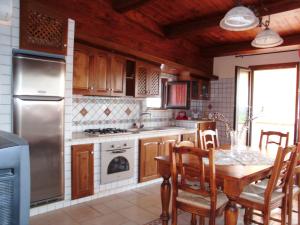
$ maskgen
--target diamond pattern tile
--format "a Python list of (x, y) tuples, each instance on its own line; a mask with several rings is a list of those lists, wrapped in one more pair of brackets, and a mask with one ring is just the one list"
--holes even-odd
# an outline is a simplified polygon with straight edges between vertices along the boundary
[(111, 113), (111, 110), (108, 108), (107, 107), (104, 111), (104, 112), (108, 117)]
[(88, 114), (88, 112), (85, 107), (80, 110), (80, 114), (84, 117)]
[[(137, 121), (141, 112), (145, 111), (146, 107), (145, 100), (141, 99), (125, 98), (109, 98), (105, 97), (85, 96), (77, 96), (73, 98), (72, 107), (73, 107), (72, 112), (73, 116), (72, 131), (83, 131), (84, 129), (95, 128), (99, 128), (116, 127), (126, 129), (131, 127), (133, 123)], [(168, 123), (172, 118), (173, 114), (167, 111), (161, 111), (156, 113), (152, 112), (154, 116), (151, 121), (147, 122), (147, 125), (152, 126), (157, 126), (162, 125)], [(160, 121), (163, 119), (163, 122)]]

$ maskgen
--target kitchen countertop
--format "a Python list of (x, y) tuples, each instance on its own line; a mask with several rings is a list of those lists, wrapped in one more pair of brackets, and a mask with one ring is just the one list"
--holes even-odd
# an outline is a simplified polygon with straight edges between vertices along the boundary
[(178, 135), (182, 134), (193, 133), (197, 131), (197, 129), (195, 128), (177, 127), (171, 127), (166, 129), (160, 130), (161, 129), (155, 130), (156, 129), (150, 130), (144, 130), (137, 133), (131, 132), (126, 133), (110, 134), (96, 136), (84, 133), (85, 132), (75, 132), (72, 134), (72, 138), (70, 141), (71, 145), (82, 144), (102, 143), (107, 142), (126, 140), (138, 139), (155, 137), (173, 135)]

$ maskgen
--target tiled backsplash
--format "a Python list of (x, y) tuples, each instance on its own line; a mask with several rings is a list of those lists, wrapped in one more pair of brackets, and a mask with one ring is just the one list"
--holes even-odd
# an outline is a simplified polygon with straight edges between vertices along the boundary
[[(126, 129), (132, 127), (133, 123), (138, 121), (141, 113), (146, 111), (146, 103), (144, 99), (130, 98), (110, 98), (106, 97), (84, 96), (73, 96), (73, 131), (83, 131), (84, 129), (95, 128), (104, 128), (113, 127)], [(148, 114), (143, 117), (143, 123), (147, 126), (167, 126), (171, 124), (173, 119), (173, 110), (148, 110), (151, 114), (151, 118)]]
[[(215, 81), (211, 81), (211, 97), (208, 103), (207, 107), (207, 111), (210, 112), (217, 112), (222, 113), (225, 117), (230, 122), (231, 126), (233, 126), (234, 116), (234, 97), (235, 85), (234, 78), (227, 78), (225, 79), (220, 79)], [(217, 126), (219, 135), (220, 143), (223, 144), (230, 143), (230, 138), (226, 136), (224, 123), (220, 122), (217, 122)]]

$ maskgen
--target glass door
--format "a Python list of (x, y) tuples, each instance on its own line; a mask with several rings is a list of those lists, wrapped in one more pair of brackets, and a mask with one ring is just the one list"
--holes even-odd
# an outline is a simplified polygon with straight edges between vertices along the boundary
[[(250, 86), (251, 76), (251, 72), (252, 71), (247, 68), (240, 67), (236, 67), (236, 89), (235, 110), (235, 122), (234, 129), (235, 131), (239, 131), (241, 132), (249, 114), (249, 108), (251, 100), (251, 90)], [(243, 134), (244, 141), (247, 145), (249, 141), (249, 133), (246, 129), (243, 133)]]
[(248, 127), (245, 137), (247, 145), (258, 146), (260, 137), (261, 130), (268, 131), (272, 131), (289, 132), (289, 144), (293, 144), (296, 140), (298, 125), (298, 94), (297, 90), (298, 86), (298, 63), (287, 63), (289, 64), (271, 65), (250, 67), (250, 69), (238, 67), (236, 69), (236, 87), (235, 130), (241, 130), (247, 119), (249, 120)]
[(251, 130), (251, 144), (254, 146), (258, 146), (260, 138), (260, 134), (261, 130), (268, 131), (277, 131), (285, 133), (289, 131), (289, 144), (292, 145), (295, 140), (295, 133), (297, 102), (297, 95), (296, 91), (297, 87), (297, 66), (292, 67), (272, 68), (253, 68), (253, 79), (252, 84), (253, 88), (252, 97), (252, 106), (254, 117), (256, 113), (257, 119), (252, 121)]

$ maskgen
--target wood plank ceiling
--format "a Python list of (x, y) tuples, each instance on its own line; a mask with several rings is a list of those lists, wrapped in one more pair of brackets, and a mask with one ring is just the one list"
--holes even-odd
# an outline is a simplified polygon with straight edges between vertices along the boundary
[[(273, 52), (282, 51), (300, 48), (300, 39), (299, 43), (295, 43), (295, 39), (300, 38), (300, 2), (299, 0), (245, 0), (241, 1), (243, 5), (253, 8), (259, 15), (264, 16), (271, 15), (271, 23), (270, 28), (276, 31), (286, 40), (282, 47), (271, 49), (258, 49), (252, 48), (250, 44), (261, 28), (256, 28), (248, 31), (238, 32), (225, 31), (218, 26), (219, 22), (226, 12), (236, 4), (236, 0), (163, 0), (149, 0), (147, 1), (140, 1), (140, 6), (123, 11), (124, 15), (131, 20), (149, 30), (160, 35), (164, 35), (170, 39), (184, 39), (198, 46), (205, 55), (217, 56), (222, 55), (241, 54), (245, 53), (247, 54), (265, 52)], [(115, 6), (123, 0), (106, 0)], [(238, 50), (232, 49), (235, 45)], [(232, 51), (228, 51), (231, 47)], [(294, 41), (290, 42), (291, 38)]]
[(261, 28), (257, 28), (242, 32), (223, 31), (219, 26), (219, 22), (229, 9), (236, 5), (236, 0), (97, 0), (93, 1), (81, 0), (63, 0), (59, 1), (37, 0), (26, 0), (30, 1), (36, 1), (54, 12), (76, 21), (76, 27), (75, 38), (100, 46), (104, 46), (142, 58), (153, 62), (164, 63), (174, 68), (187, 69), (193, 73), (212, 78), (213, 57), (223, 55), (264, 53), (300, 49), (300, 0), (241, 0), (242, 4), (254, 9), (258, 14), (264, 16), (271, 14), (271, 28), (278, 32), (284, 39), (284, 44), (279, 47), (268, 49), (256, 49), (249, 45)]

